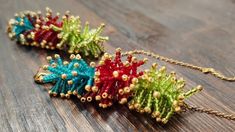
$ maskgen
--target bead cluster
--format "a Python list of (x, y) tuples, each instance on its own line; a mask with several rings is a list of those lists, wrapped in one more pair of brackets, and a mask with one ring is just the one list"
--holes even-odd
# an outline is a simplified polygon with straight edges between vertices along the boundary
[(158, 122), (167, 123), (170, 118), (174, 113), (175, 112), (180, 112), (182, 108), (181, 108), (184, 104), (184, 99), (201, 90), (201, 86), (199, 86), (187, 92), (183, 92), (183, 87), (185, 86), (185, 82), (182, 78), (178, 80), (176, 77), (175, 72), (172, 72), (169, 74), (166, 73), (166, 68), (164, 67), (159, 68), (161, 69), (157, 69), (157, 64), (153, 64), (151, 69), (150, 70), (146, 70), (143, 75), (139, 78), (134, 88), (134, 95), (130, 102), (129, 103), (129, 109), (134, 109), (138, 112), (143, 113), (147, 113), (152, 115), (152, 118), (156, 118), (157, 123)]
[(74, 53), (78, 53), (82, 55), (87, 56), (94, 58), (98, 58), (104, 51), (103, 44), (109, 38), (100, 36), (101, 33), (104, 27), (104, 23), (96, 29), (90, 29), (88, 21), (83, 28), (80, 19), (81, 18), (70, 15), (68, 11), (65, 14), (61, 20), (58, 12), (54, 17), (51, 8), (46, 8), (46, 14), (44, 17), (40, 11), (36, 13), (31, 11), (25, 11), (15, 15), (15, 18), (10, 20), (8, 26), (7, 31), (10, 38), (15, 39), (19, 43), (23, 45), (29, 45), (48, 49), (55, 50), (53, 49), (65, 50), (69, 52), (70, 54)]
[(64, 61), (64, 63), (58, 54), (55, 54), (55, 60), (50, 56), (47, 57), (47, 59), (50, 64), (51, 65), (45, 65), (43, 66), (43, 70), (47, 70), (51, 72), (50, 73), (38, 74), (35, 76), (35, 81), (39, 83), (54, 83), (54, 86), (49, 90), (49, 94), (55, 96), (57, 96), (59, 93), (61, 97), (65, 97), (69, 98), (71, 94), (75, 95), (80, 98), (85, 92), (85, 87), (91, 87), (93, 84), (93, 80), (95, 69), (95, 63), (93, 62), (90, 63), (90, 66), (83, 60), (79, 54), (75, 55), (73, 54), (70, 56), (71, 62)]
[[(89, 67), (85, 61), (81, 59), (80, 55), (75, 55), (73, 54), (70, 56), (71, 62), (66, 61), (62, 62), (60, 56), (56, 54), (54, 61), (50, 55), (47, 59), (51, 66), (46, 65), (42, 68), (51, 72), (49, 73), (37, 73), (35, 76), (35, 81), (39, 83), (54, 83), (54, 86), (49, 90), (49, 94), (55, 96), (59, 93), (61, 97), (70, 97), (72, 94), (77, 96), (82, 102), (96, 100), (99, 102), (99, 107), (106, 108), (116, 102), (123, 104), (129, 101), (129, 109), (134, 110), (134, 109), (138, 112), (151, 114), (153, 118), (155, 118), (157, 122), (167, 123), (168, 121), (175, 112), (180, 112), (184, 103), (184, 99), (201, 90), (201, 86), (199, 86), (186, 92), (182, 91), (185, 85), (185, 81), (182, 79), (177, 79), (174, 72), (167, 74), (165, 66), (157, 70), (157, 64), (152, 64), (152, 69), (138, 72), (137, 68), (145, 63), (148, 59), (144, 59), (139, 61), (134, 57), (132, 56), (132, 52), (122, 54), (119, 47), (116, 51), (115, 57), (106, 53), (104, 55), (99, 63), (95, 68), (95, 62), (91, 62)], [(122, 62), (121, 57), (127, 54), (127, 58), (126, 62)]]
[(147, 59), (137, 61), (137, 59), (130, 54), (128, 56), (126, 62), (123, 63), (121, 59), (121, 49), (119, 48), (117, 49), (116, 50), (116, 55), (114, 59), (112, 59), (112, 56), (106, 53), (104, 55), (96, 68), (95, 77), (95, 82), (93, 87), (85, 90), (89, 91), (87, 92), (87, 98), (94, 98), (98, 101), (100, 102), (98, 106), (105, 108), (112, 105), (116, 101), (122, 104), (126, 103), (128, 98), (130, 97), (133, 86), (138, 80), (137, 78), (144, 73), (142, 72), (137, 73), (137, 68), (145, 63)]

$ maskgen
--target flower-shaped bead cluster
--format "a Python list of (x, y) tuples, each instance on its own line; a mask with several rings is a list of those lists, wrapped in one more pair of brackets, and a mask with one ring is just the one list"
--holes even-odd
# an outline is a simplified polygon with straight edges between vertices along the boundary
[(62, 97), (70, 97), (71, 94), (78, 95), (76, 96), (81, 97), (86, 91), (85, 92), (85, 87), (90, 87), (93, 85), (93, 81), (95, 69), (95, 63), (93, 62), (90, 63), (90, 66), (83, 60), (79, 54), (75, 55), (73, 54), (70, 56), (71, 62), (64, 61), (64, 63), (58, 54), (55, 54), (55, 60), (50, 56), (47, 57), (48, 62), (49, 60), (50, 65), (45, 65), (43, 66), (43, 70), (49, 71), (49, 73), (42, 73), (44, 72), (38, 73), (35, 77), (35, 81), (39, 83), (53, 83), (54, 85), (51, 89), (50, 87), (49, 94), (52, 95), (57, 96), (58, 93)]
[(86, 100), (90, 101), (94, 98), (98, 101), (100, 102), (98, 106), (105, 108), (112, 105), (113, 103), (117, 101), (121, 104), (122, 104), (126, 103), (128, 98), (130, 97), (133, 86), (138, 80), (137, 78), (141, 75), (142, 75), (142, 72), (137, 73), (137, 68), (145, 63), (146, 59), (138, 61), (137, 59), (130, 54), (128, 55), (127, 60), (127, 61), (123, 63), (121, 59), (121, 54), (120, 49), (116, 49), (116, 55), (114, 59), (112, 59), (112, 56), (106, 53), (104, 55), (98, 66), (96, 67), (95, 78), (95, 82), (93, 87), (88, 87), (85, 89), (89, 92), (83, 97), (82, 96), (82, 101)]
[(79, 17), (75, 17), (71, 15), (67, 12), (63, 15), (61, 20), (58, 13), (54, 16), (52, 15), (52, 11), (50, 8), (46, 8), (46, 14), (47, 15), (43, 16), (40, 11), (37, 13), (30, 11), (21, 12), (20, 14), (16, 14), (15, 18), (10, 20), (9, 22), (7, 31), (10, 38), (16, 38), (19, 43), (23, 45), (29, 45), (49, 49), (54, 49), (65, 50), (72, 54), (73, 53), (79, 53), (84, 56), (88, 56), (92, 58), (97, 58), (104, 52), (103, 43), (109, 38), (100, 36), (101, 33), (104, 27), (104, 23), (96, 29), (90, 29), (88, 22), (87, 21), (83, 29)]
[(62, 40), (57, 44), (57, 48), (64, 48), (64, 46), (68, 45), (69, 49), (68, 50), (69, 53), (79, 53), (84, 55), (87, 56), (91, 55), (97, 58), (101, 55), (104, 49), (103, 48), (102, 43), (109, 39), (107, 38), (109, 37), (104, 37), (100, 36), (101, 33), (104, 27), (104, 24), (100, 24), (102, 25), (96, 29), (92, 29), (90, 30), (89, 24), (87, 21), (83, 29), (82, 28), (81, 24), (80, 17), (77, 17), (71, 16), (66, 19), (65, 17), (63, 20), (63, 26), (60, 28), (56, 26), (52, 25), (52, 29), (60, 32), (58, 35), (58, 37)]
[(184, 103), (184, 99), (187, 98), (198, 91), (202, 90), (201, 86), (199, 86), (187, 92), (184, 92), (183, 89), (185, 85), (185, 83), (183, 79), (176, 79), (176, 76), (174, 72), (171, 72), (169, 75), (166, 71), (166, 68), (164, 67), (157, 69), (157, 65), (153, 64), (152, 68), (150, 70), (146, 70), (144, 73), (138, 80), (134, 87), (134, 94), (132, 99), (129, 103), (129, 107), (130, 109), (134, 109), (139, 112), (142, 113), (146, 113), (151, 114), (154, 119), (155, 117), (157, 122), (167, 123), (170, 118), (175, 112), (179, 112), (182, 108), (181, 107)]
[(25, 41), (26, 40), (20, 41), (22, 38), (22, 34), (23, 36), (25, 32), (26, 33), (31, 30), (33, 30), (36, 22), (37, 16), (37, 14), (33, 12), (29, 11), (25, 11), (23, 12), (18, 13), (20, 14), (15, 14), (15, 18), (14, 19), (10, 19), (8, 25), (7, 31), (10, 38), (13, 39), (17, 39), (17, 41), (22, 43), (23, 45)]

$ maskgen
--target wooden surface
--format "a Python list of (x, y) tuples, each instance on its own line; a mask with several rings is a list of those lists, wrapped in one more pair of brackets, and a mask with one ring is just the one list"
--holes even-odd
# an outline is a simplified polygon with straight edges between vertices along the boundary
[[(54, 53), (41, 49), (20, 46), (9, 40), (5, 32), (6, 25), (8, 20), (13, 17), (14, 13), (24, 10), (44, 10), (47, 5), (55, 11), (62, 12), (69, 10), (74, 14), (80, 16), (83, 21), (89, 21), (93, 26), (97, 26), (103, 22), (107, 24), (104, 34), (110, 36), (110, 41), (104, 45), (108, 52), (112, 53), (116, 47), (120, 47), (124, 50), (141, 49), (155, 52), (165, 56), (202, 66), (209, 67), (213, 67), (230, 76), (235, 75), (235, 0), (176, 0), (118, 0), (114, 1), (108, 0), (56, 0), (52, 1), (12, 0), (1, 0), (0, 9), (0, 115), (0, 131), (110, 131), (175, 131), (235, 131), (235, 122), (230, 121), (205, 114), (189, 112), (179, 115), (175, 115), (167, 125), (160, 125), (148, 116), (129, 111), (127, 106), (116, 105), (111, 108), (105, 109), (99, 109), (95, 103), (85, 104), (80, 103), (76, 98), (69, 100), (64, 100), (57, 98), (50, 98), (47, 93), (44, 86), (35, 84), (32, 77), (36, 72), (39, 66), (46, 63), (45, 57)], [(234, 113), (235, 109), (235, 83), (222, 81), (209, 75), (204, 75), (199, 72), (150, 59), (149, 64), (141, 68), (148, 68), (150, 63), (157, 62), (162, 65), (166, 65), (168, 69), (176, 71), (177, 74), (187, 80), (187, 88), (200, 84), (204, 87), (203, 91), (189, 99), (187, 102), (195, 105), (202, 106), (225, 112)]]

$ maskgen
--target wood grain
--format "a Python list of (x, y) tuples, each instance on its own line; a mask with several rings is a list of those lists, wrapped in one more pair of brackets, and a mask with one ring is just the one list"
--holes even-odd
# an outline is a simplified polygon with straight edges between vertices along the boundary
[[(213, 67), (229, 76), (235, 75), (235, 14), (235, 2), (232, 0), (180, 0), (176, 1), (172, 0), (131, 0), (127, 1), (123, 0), (117, 0), (113, 1), (107, 0), (66, 0), (48, 1), (12, 0), (2, 1), (0, 7), (0, 42), (0, 117), (0, 131), (235, 131), (235, 122), (230, 121), (205, 114), (189, 112), (174, 116), (170, 122), (166, 125), (157, 124), (154, 120), (145, 115), (129, 111), (127, 106), (115, 105), (111, 108), (105, 109), (98, 108), (96, 103), (84, 104), (80, 103), (75, 97), (70, 100), (64, 100), (57, 98), (50, 98), (45, 90), (50, 86), (40, 86), (34, 83), (33, 77), (39, 66), (46, 63), (45, 57), (59, 51), (50, 51), (17, 45), (15, 42), (9, 40), (5, 32), (6, 25), (8, 20), (13, 17), (14, 13), (24, 10), (44, 10), (47, 5), (55, 11), (62, 12), (69, 10), (74, 14), (80, 16), (83, 22), (89, 21), (92, 26), (96, 26), (103, 22), (107, 24), (104, 34), (110, 36), (110, 41), (104, 45), (106, 50), (111, 53), (116, 47), (120, 47), (124, 50), (142, 49), (155, 52), (165, 56), (206, 67)], [(205, 75), (199, 72), (176, 66), (152, 59), (150, 59), (149, 64), (142, 67), (144, 69), (149, 67), (151, 63), (157, 62), (161, 65), (166, 65), (169, 70), (174, 70), (187, 81), (187, 88), (200, 84), (205, 88), (201, 93), (194, 96), (186, 102), (196, 105), (215, 109), (223, 112), (234, 113), (235, 107), (235, 83), (222, 81), (209, 75)], [(58, 52), (66, 56), (66, 54)]]

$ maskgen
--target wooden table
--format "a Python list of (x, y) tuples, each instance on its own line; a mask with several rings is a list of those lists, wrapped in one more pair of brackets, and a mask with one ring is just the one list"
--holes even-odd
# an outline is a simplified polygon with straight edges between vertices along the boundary
[[(114, 1), (106, 0), (70, 0), (64, 1), (60, 0), (52, 1), (12, 0), (2, 1), (0, 7), (0, 34), (0, 100), (0, 131), (110, 131), (159, 131), (157, 130), (168, 131), (235, 131), (235, 122), (205, 114), (194, 112), (189, 112), (174, 116), (167, 125), (160, 125), (148, 116), (144, 115), (128, 110), (127, 106), (115, 105), (111, 108), (105, 109), (98, 108), (96, 103), (84, 104), (80, 103), (76, 98), (69, 100), (57, 98), (50, 98), (45, 89), (45, 86), (34, 84), (33, 77), (39, 66), (46, 63), (45, 57), (59, 51), (50, 52), (42, 49), (38, 49), (17, 45), (14, 41), (10, 41), (5, 31), (8, 20), (13, 17), (15, 12), (26, 10), (44, 10), (46, 6), (50, 7), (56, 12), (64, 12), (69, 9), (73, 14), (80, 16), (83, 21), (89, 21), (92, 26), (97, 26), (103, 22), (107, 24), (104, 34), (110, 37), (110, 41), (104, 45), (108, 52), (112, 53), (116, 47), (120, 47), (124, 50), (141, 49), (154, 52), (169, 57), (186, 62), (195, 64), (200, 66), (213, 67), (229, 76), (235, 75), (235, 0), (181, 0), (177, 1), (171, 0), (129, 0), (131, 1), (119, 0)], [(235, 107), (235, 83), (222, 81), (210, 75), (206, 75), (196, 71), (158, 61), (154, 59), (150, 59), (148, 65), (141, 68), (148, 68), (152, 62), (157, 62), (161, 65), (166, 65), (168, 69), (176, 71), (177, 75), (183, 77), (187, 82), (187, 89), (199, 84), (203, 86), (204, 90), (187, 101), (188, 103), (213, 109), (228, 113), (234, 113)]]

